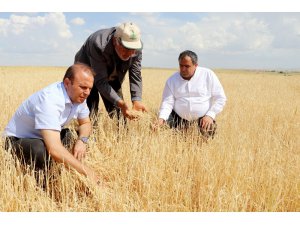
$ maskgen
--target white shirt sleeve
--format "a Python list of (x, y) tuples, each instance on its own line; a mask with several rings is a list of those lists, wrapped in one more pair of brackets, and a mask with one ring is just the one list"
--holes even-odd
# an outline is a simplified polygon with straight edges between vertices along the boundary
[(36, 104), (34, 109), (35, 115), (34, 119), (35, 121), (35, 129), (47, 129), (60, 131), (61, 127), (59, 118), (61, 117), (61, 112), (59, 111), (59, 107), (55, 107), (55, 103), (53, 103), (52, 99), (44, 99), (44, 101), (39, 102), (41, 103)]
[(215, 74), (215, 73), (211, 71), (212, 75), (212, 83), (211, 90), (212, 100), (212, 104), (210, 108), (206, 114), (214, 119), (215, 119), (216, 115), (222, 111), (225, 105), (226, 101), (227, 100), (225, 95), (224, 90), (219, 80)]
[(79, 113), (78, 111), (78, 115), (77, 118), (80, 119), (84, 119), (89, 117), (90, 112), (86, 102), (83, 103), (79, 106), (81, 107)]
[(159, 118), (163, 119), (166, 121), (169, 117), (173, 109), (175, 100), (174, 95), (171, 90), (170, 87), (170, 80), (168, 80), (165, 85), (162, 98), (162, 101), (159, 114)]

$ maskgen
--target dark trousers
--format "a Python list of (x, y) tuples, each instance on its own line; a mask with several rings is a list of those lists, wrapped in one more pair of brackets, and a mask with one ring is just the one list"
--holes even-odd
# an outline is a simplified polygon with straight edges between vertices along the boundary
[[(90, 94), (87, 99), (87, 104), (90, 111), (90, 118), (96, 119), (97, 121), (97, 118), (99, 110), (99, 93), (97, 88), (95, 87), (97, 86), (93, 86), (92, 90), (91, 90)], [(118, 119), (120, 119), (121, 113), (121, 111), (119, 107), (108, 100), (102, 95), (100, 94), (107, 112), (108, 112), (109, 116), (112, 118), (116, 115)], [(109, 81), (110, 86), (112, 87), (114, 91), (116, 91), (119, 96), (123, 99), (121, 84), (118, 80), (113, 80), (115, 81)]]
[[(5, 149), (7, 150), (11, 149), (12, 151), (22, 163), (32, 166), (36, 171), (41, 170), (45, 170), (46, 168), (50, 168), (51, 164), (51, 160), (43, 140), (35, 138), (19, 138), (10, 136), (6, 138), (5, 143)], [(72, 135), (70, 130), (66, 128), (62, 130), (60, 134), (63, 145), (70, 145)]]
[(173, 110), (172, 111), (167, 121), (167, 123), (171, 128), (180, 129), (180, 130), (183, 129), (183, 130), (187, 129), (191, 126), (196, 123), (198, 127), (198, 131), (206, 138), (210, 138), (208, 137), (214, 138), (217, 126), (216, 122), (214, 121), (212, 126), (207, 130), (205, 130), (201, 127), (202, 119), (203, 117), (198, 118), (197, 120), (191, 121), (186, 120), (182, 118)]

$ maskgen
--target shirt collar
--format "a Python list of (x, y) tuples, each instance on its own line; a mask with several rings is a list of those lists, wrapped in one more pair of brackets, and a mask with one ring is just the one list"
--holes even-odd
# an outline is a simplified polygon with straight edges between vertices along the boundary
[(65, 103), (68, 104), (72, 104), (73, 106), (73, 104), (69, 96), (68, 95), (63, 82), (61, 82), (61, 85), (65, 99)]
[(179, 76), (182, 81), (184, 81), (188, 82), (194, 79), (194, 76), (195, 78), (198, 74), (198, 68), (197, 66), (193, 76), (192, 75), (191, 79), (188, 80), (183, 78), (180, 73), (180, 70), (178, 73)]

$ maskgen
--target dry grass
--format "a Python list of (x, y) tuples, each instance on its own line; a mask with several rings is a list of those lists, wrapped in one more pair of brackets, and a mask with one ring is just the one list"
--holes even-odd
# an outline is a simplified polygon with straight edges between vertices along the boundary
[[(165, 81), (174, 70), (143, 69), (144, 89), (144, 101), (150, 111), (138, 121), (129, 122), (127, 129), (117, 128), (112, 120), (108, 118), (104, 111), (101, 115), (97, 128), (93, 133), (86, 162), (108, 179), (108, 189), (100, 189), (92, 186), (88, 181), (76, 174), (68, 172), (59, 165), (55, 165), (50, 172), (48, 183), (50, 187), (45, 191), (37, 185), (31, 171), (23, 172), (19, 164), (14, 162), (10, 154), (3, 150), (1, 140), (0, 145), (0, 211), (170, 211), (269, 211), (300, 211), (300, 176), (300, 144), (299, 140), (300, 126), (300, 78), (299, 74), (285, 74), (256, 71), (238, 71), (220, 70), (216, 71), (224, 87), (228, 100), (224, 110), (218, 117), (218, 133), (215, 139), (207, 143), (202, 143), (194, 131), (185, 135), (167, 130), (152, 132), (149, 126), (157, 114)], [(66, 68), (42, 67), (0, 67), (1, 91), (0, 102), (2, 109), (0, 120), (0, 129), (3, 129), (20, 103), (32, 93), (55, 81), (61, 80)], [(128, 82), (124, 88), (125, 99), (129, 100)]]

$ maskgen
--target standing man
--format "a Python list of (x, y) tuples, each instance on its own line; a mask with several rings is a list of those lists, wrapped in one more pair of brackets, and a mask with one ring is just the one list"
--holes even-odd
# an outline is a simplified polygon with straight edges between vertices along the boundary
[(161, 106), (159, 114), (158, 125), (160, 126), (166, 123), (173, 128), (187, 128), (194, 122), (198, 123), (199, 130), (204, 137), (213, 137), (215, 132), (216, 126), (215, 119), (217, 114), (221, 112), (226, 102), (226, 97), (222, 85), (213, 71), (209, 69), (198, 66), (198, 58), (195, 52), (187, 50), (180, 54), (178, 59), (180, 71), (175, 73), (167, 81), (163, 93)]
[[(85, 155), (88, 138), (91, 132), (91, 123), (89, 117), (89, 110), (86, 103), (86, 99), (89, 95), (93, 85), (94, 77), (94, 72), (89, 66), (79, 63), (69, 66), (66, 72), (62, 82), (56, 82), (35, 93), (22, 103), (6, 127), (4, 133), (6, 137), (6, 149), (12, 148), (21, 161), (31, 165), (37, 170), (42, 170), (49, 166), (49, 158), (65, 165), (65, 167), (74, 169), (78, 172), (90, 178), (93, 182), (97, 183), (99, 178), (93, 170), (81, 162)], [(73, 148), (73, 154), (68, 151), (62, 144), (62, 139), (67, 138), (67, 130), (62, 128), (68, 124), (73, 118), (77, 118), (78, 124), (78, 138)]]
[(95, 33), (91, 34), (78, 52), (75, 57), (75, 62), (81, 62), (91, 66), (96, 73), (93, 88), (90, 95), (86, 101), (91, 112), (91, 116), (97, 116), (98, 112), (99, 96), (99, 92), (104, 103), (106, 109), (110, 116), (112, 117), (115, 112), (119, 120), (121, 112), (125, 118), (134, 119), (135, 117), (128, 105), (123, 99), (122, 89), (122, 85), (126, 73), (129, 72), (129, 79), (132, 105), (133, 110), (146, 112), (147, 110), (142, 101), (142, 84), (141, 69), (142, 53), (143, 43), (142, 45), (140, 30), (137, 25), (131, 22), (126, 22), (117, 27), (113, 27), (96, 31)]

